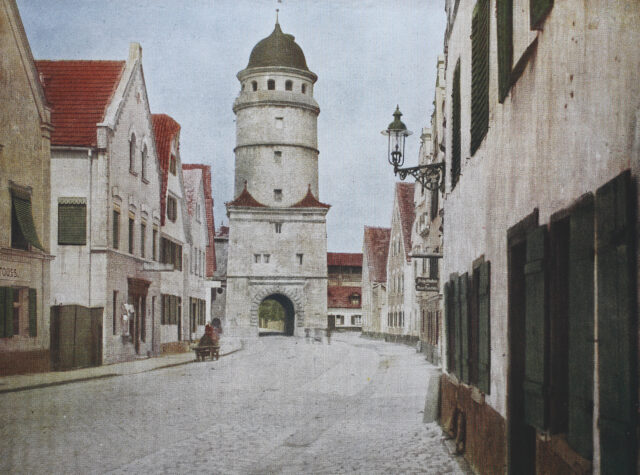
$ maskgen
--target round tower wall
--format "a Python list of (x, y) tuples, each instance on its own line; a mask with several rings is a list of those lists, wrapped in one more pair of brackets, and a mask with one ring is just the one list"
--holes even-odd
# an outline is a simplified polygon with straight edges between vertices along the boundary
[(295, 106), (259, 104), (252, 106), (244, 107), (236, 111), (236, 146), (281, 143), (303, 145), (314, 149), (318, 149), (317, 132), (317, 116), (313, 111)]

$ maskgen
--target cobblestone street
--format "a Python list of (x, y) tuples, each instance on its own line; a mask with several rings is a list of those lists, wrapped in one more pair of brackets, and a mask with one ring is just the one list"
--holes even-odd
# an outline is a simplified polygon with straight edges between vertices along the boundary
[(192, 364), (143, 373), (0, 395), (0, 414), (2, 418), (0, 471), (15, 473), (385, 473), (465, 473), (447, 452), (438, 425), (421, 422), (428, 379), (436, 370), (410, 347), (366, 340), (347, 334), (335, 336), (330, 345), (311, 344), (299, 339), (280, 337), (262, 338), (241, 351), (216, 361)]

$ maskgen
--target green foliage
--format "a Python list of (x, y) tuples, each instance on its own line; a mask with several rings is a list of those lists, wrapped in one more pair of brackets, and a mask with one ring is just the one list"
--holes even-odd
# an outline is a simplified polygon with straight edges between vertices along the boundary
[(275, 300), (265, 300), (260, 306), (258, 311), (259, 315), (259, 319), (262, 321), (284, 321), (285, 317), (285, 310), (281, 304)]

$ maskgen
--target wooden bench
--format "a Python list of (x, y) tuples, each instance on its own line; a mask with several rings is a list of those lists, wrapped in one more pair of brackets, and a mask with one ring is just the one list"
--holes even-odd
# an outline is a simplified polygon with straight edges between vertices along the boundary
[(194, 348), (196, 356), (196, 361), (204, 361), (208, 355), (213, 361), (214, 356), (217, 361), (219, 358), (219, 351), (220, 347), (212, 345), (210, 346), (198, 346)]

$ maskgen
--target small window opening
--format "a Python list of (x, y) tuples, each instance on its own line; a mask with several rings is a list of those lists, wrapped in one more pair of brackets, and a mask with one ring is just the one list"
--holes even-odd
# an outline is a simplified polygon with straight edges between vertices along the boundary
[(282, 201), (282, 190), (280, 189), (274, 189), (274, 200), (279, 202)]
[(269, 263), (270, 258), (270, 254), (263, 254), (263, 262), (265, 263)]
[(290, 91), (292, 91), (293, 84), (291, 80), (287, 80), (285, 83), (285, 90)]
[(275, 90), (275, 80), (271, 79), (269, 79), (267, 84), (268, 86), (268, 90)]
[(275, 223), (275, 233), (276, 233), (280, 234), (282, 231), (282, 223)]
[(274, 159), (275, 163), (280, 164), (281, 164), (282, 156), (282, 152), (280, 151), (274, 151)]
[(283, 117), (276, 117), (275, 122), (276, 120), (276, 129), (283, 129)]
[(303, 254), (296, 254), (297, 261), (299, 265), (302, 265), (303, 263)]
[(254, 263), (260, 263), (261, 261), (261, 255), (259, 254), (254, 254)]
[(257, 83), (256, 81), (252, 81), (252, 91), (257, 91), (258, 87)]
[(302, 94), (306, 94), (306, 84), (302, 84), (301, 86), (301, 90)]

